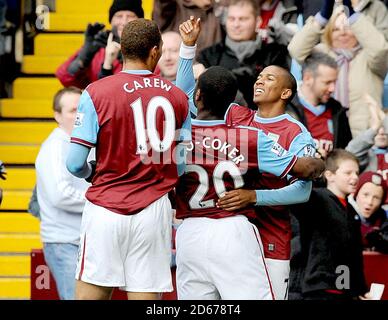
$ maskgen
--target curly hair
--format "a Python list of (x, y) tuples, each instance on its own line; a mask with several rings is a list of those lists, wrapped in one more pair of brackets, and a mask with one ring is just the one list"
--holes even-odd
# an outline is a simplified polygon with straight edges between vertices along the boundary
[(125, 59), (134, 60), (140, 60), (144, 62), (148, 58), (150, 50), (154, 47), (159, 47), (161, 43), (161, 34), (156, 22), (150, 20), (144, 19), (138, 19), (128, 23), (124, 28), (121, 38), (121, 50), (123, 55)]

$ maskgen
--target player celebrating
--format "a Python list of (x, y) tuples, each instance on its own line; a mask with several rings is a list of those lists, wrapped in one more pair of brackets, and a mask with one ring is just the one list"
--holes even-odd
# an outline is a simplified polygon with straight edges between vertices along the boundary
[[(157, 164), (149, 160), (150, 155), (162, 155), (161, 159), (173, 157), (172, 151), (175, 147), (176, 131), (184, 127), (190, 132), (190, 117), (188, 109), (187, 96), (170, 82), (152, 73), (161, 55), (162, 44), (160, 32), (154, 21), (139, 19), (126, 24), (122, 34), (121, 47), (124, 58), (123, 72), (90, 84), (82, 95), (74, 128), (71, 139), (72, 145), (67, 164), (68, 169), (76, 176), (92, 178), (92, 185), (86, 193), (87, 202), (82, 217), (80, 254), (77, 269), (76, 299), (110, 299), (113, 287), (118, 287), (128, 292), (128, 299), (158, 299), (160, 292), (172, 291), (170, 266), (171, 244), (171, 231), (172, 212), (167, 193), (174, 188), (178, 177), (176, 164), (163, 162)], [(85, 161), (91, 147), (96, 147), (96, 171)], [(179, 140), (191, 140), (190, 135), (186, 137), (182, 135)]]
[[(291, 234), (290, 219), (287, 207), (279, 206), (307, 201), (311, 190), (311, 182), (290, 180), (290, 177), (280, 179), (272, 174), (263, 174), (256, 185), (256, 189), (277, 189), (277, 192), (266, 190), (235, 190), (228, 192), (220, 200), (219, 205), (228, 210), (235, 210), (250, 204), (271, 206), (257, 208), (257, 224), (263, 241), (266, 260), (276, 299), (286, 299), (289, 274), (290, 244)], [(291, 100), (296, 92), (296, 82), (292, 75), (285, 69), (275, 66), (269, 66), (261, 72), (254, 86), (254, 101), (260, 107), (257, 112), (234, 104), (228, 109), (225, 117), (227, 124), (252, 126), (262, 130), (284, 148), (297, 156), (312, 156), (315, 152), (313, 139), (303, 125), (284, 113), (286, 103)], [(195, 41), (200, 28), (199, 21), (192, 18), (184, 23), (187, 33), (181, 33), (184, 40), (180, 57), (185, 58), (182, 62), (178, 71), (177, 84), (190, 94), (193, 83), (191, 72), (191, 60), (195, 51)], [(189, 75), (182, 77), (182, 72)], [(184, 78), (183, 85), (180, 79)]]
[[(250, 128), (228, 126), (224, 120), (225, 112), (236, 95), (237, 85), (235, 78), (229, 71), (221, 67), (212, 67), (200, 76), (194, 96), (198, 112), (197, 120), (193, 120), (191, 156), (187, 162), (186, 172), (180, 179), (176, 189), (177, 197), (177, 218), (184, 220), (178, 229), (176, 241), (177, 255), (177, 286), (179, 299), (272, 299), (271, 286), (263, 258), (261, 241), (255, 226), (249, 222), (248, 218), (254, 218), (255, 214), (253, 207), (233, 212), (224, 210), (216, 206), (216, 200), (227, 190), (244, 187), (253, 187), (253, 181), (258, 178), (258, 171), (265, 171), (283, 177), (289, 172), (307, 179), (316, 170), (309, 166), (317, 159), (305, 158), (297, 158), (285, 150), (261, 131)], [(318, 168), (324, 169), (318, 162)]]

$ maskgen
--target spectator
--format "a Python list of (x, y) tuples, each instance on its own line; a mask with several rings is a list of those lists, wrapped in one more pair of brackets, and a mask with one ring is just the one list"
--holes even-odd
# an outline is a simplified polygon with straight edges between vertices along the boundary
[(384, 5), (381, 0), (352, 0), (352, 3), (354, 3), (354, 8), (355, 12), (360, 12), (369, 18), (377, 29), (382, 33), (388, 42), (388, 10)]
[(349, 202), (357, 212), (361, 221), (361, 231), (364, 250), (369, 250), (378, 251), (382, 253), (388, 253), (388, 220), (385, 212), (381, 205), (386, 197), (387, 189), (386, 183), (381, 175), (371, 171), (367, 171), (360, 175), (356, 190), (354, 194), (349, 196)]
[(85, 39), (83, 47), (74, 54), (56, 70), (56, 76), (65, 87), (74, 86), (83, 89), (90, 83), (106, 76), (114, 74), (121, 71), (122, 67), (122, 61), (119, 43), (124, 26), (129, 22), (139, 18), (143, 18), (144, 16), (141, 0), (114, 0), (109, 11), (109, 21), (112, 27), (111, 32), (106, 31), (102, 31), (105, 26), (100, 23), (88, 24), (85, 34)]
[(303, 81), (294, 99), (287, 107), (287, 111), (306, 126), (315, 140), (317, 150), (324, 158), (335, 148), (345, 148), (348, 144), (352, 137), (347, 116), (346, 115), (346, 109), (341, 106), (340, 102), (331, 97), (334, 91), (338, 73), (336, 60), (324, 53), (315, 50), (304, 62), (302, 69), (302, 77)]
[[(93, 181), (87, 192), (81, 232), (81, 254), (77, 268), (76, 299), (110, 299), (112, 288), (117, 287), (126, 291), (129, 299), (159, 299), (161, 292), (172, 292), (170, 263), (171, 257), (171, 234), (172, 212), (168, 194), (176, 184), (181, 168), (170, 161), (180, 149), (179, 141), (191, 140), (190, 123), (187, 96), (169, 81), (153, 74), (162, 52), (161, 34), (155, 22), (139, 19), (127, 23), (122, 34), (121, 45), (124, 61), (124, 71), (89, 85), (82, 95), (78, 110), (78, 116), (71, 140), (72, 144), (67, 163), (68, 170), (78, 177), (87, 177)], [(87, 156), (94, 145), (97, 151), (97, 162), (93, 165), (87, 162)], [(145, 130), (145, 117), (147, 121), (147, 130)]]
[(294, 35), (298, 31), (297, 18), (298, 10), (294, 0), (260, 0), (261, 6), (261, 19), (262, 21), (260, 25), (259, 34), (263, 39), (264, 41), (271, 42), (275, 42), (279, 44), (288, 45)]
[[(383, 35), (363, 13), (355, 13), (350, 0), (346, 1), (350, 15), (348, 20), (343, 6), (339, 6), (331, 16), (335, 0), (325, 0), (321, 10), (315, 17), (309, 18), (304, 27), (294, 37), (288, 47), (293, 58), (302, 63), (311, 52), (315, 48), (331, 55), (335, 58), (339, 66), (339, 72), (334, 96), (344, 107), (349, 108), (348, 118), (353, 137), (368, 128), (368, 122), (369, 114), (363, 99), (363, 94), (368, 93), (377, 101), (381, 101), (383, 92), (383, 81), (388, 69), (388, 43)], [(321, 44), (320, 42), (322, 28), (326, 25)]]
[(29, 203), (28, 208), (28, 212), (38, 219), (41, 220), (40, 212), (40, 208), (37, 197), (37, 186), (35, 185), (33, 189), (31, 197)]
[[(380, 173), (382, 175), (388, 186), (388, 160), (387, 156), (388, 146), (388, 139), (387, 135), (388, 131), (388, 118), (380, 108), (375, 100), (369, 96), (365, 96), (365, 101), (369, 108), (370, 118), (370, 127), (355, 138), (350, 141), (346, 149), (354, 154), (359, 159), (361, 171), (371, 171)], [(388, 203), (387, 199), (384, 199), (384, 204)]]
[(324, 0), (296, 0), (297, 8), (298, 6), (299, 13), (301, 13), (303, 17), (303, 21), (305, 21), (312, 15), (314, 15), (319, 11)]
[[(362, 242), (361, 237), (360, 220), (356, 212), (346, 199), (348, 195), (356, 191), (359, 170), (357, 158), (349, 152), (341, 149), (334, 149), (328, 156), (326, 160), (326, 168), (324, 175), (327, 182), (327, 188), (313, 189), (309, 202), (295, 206), (293, 212), (299, 222), (300, 238), (300, 265), (296, 266), (293, 262), (290, 277), (292, 290), (298, 290), (304, 300), (339, 300), (364, 299), (369, 298), (367, 292), (363, 269)], [(300, 283), (294, 284), (299, 279)]]
[(154, 0), (153, 11), (152, 16), (154, 21), (156, 21), (162, 32), (171, 31), (179, 32), (179, 26), (181, 22), (186, 20), (191, 16), (199, 17), (201, 19), (203, 27), (210, 32), (204, 32), (200, 37), (198, 41), (198, 48), (201, 50), (218, 42), (224, 37), (219, 19), (215, 16), (214, 1), (212, 0)]
[[(361, 12), (370, 18), (378, 30), (382, 32), (387, 41), (388, 39), (388, 10), (384, 7), (384, 1), (379, 0), (352, 0), (352, 3), (356, 12)], [(314, 15), (319, 12), (324, 0), (296, 0), (296, 4), (298, 8), (299, 12), (301, 12), (303, 16), (303, 21), (307, 21), (310, 16)], [(385, 0), (386, 4), (388, 0)]]
[(47, 264), (55, 280), (60, 298), (65, 300), (74, 299), (75, 275), (79, 245), (82, 211), (85, 204), (85, 193), (89, 184), (82, 179), (74, 177), (67, 171), (65, 163), (70, 147), (70, 134), (73, 127), (78, 103), (81, 93), (81, 89), (69, 87), (61, 90), (54, 96), (54, 114), (58, 125), (42, 145), (35, 163), (37, 179), (37, 197), (40, 208), (41, 223), (40, 225), (44, 256)]
[[(258, 0), (257, 3), (261, 10), (261, 16), (258, 25), (259, 28), (258, 33), (264, 42), (274, 42), (285, 45), (288, 45), (291, 39), (298, 29), (297, 22), (298, 7), (296, 5), (294, 0)], [(225, 25), (227, 13), (227, 7), (231, 0), (221, 0), (217, 2), (217, 8), (216, 13), (220, 16), (222, 24)]]
[(12, 96), (12, 83), (18, 75), (20, 71), (20, 62), (17, 58), (21, 56), (21, 47), (16, 40), (16, 34), (18, 29), (21, 24), (20, 15), (20, 2), (14, 1), (0, 0), (0, 98), (8, 98)]
[(274, 43), (267, 44), (262, 42), (261, 38), (257, 34), (257, 30), (260, 20), (260, 11), (255, 0), (232, 0), (228, 8), (226, 23), (226, 39), (212, 46), (201, 51), (198, 58), (198, 62), (202, 64), (205, 68), (218, 65), (224, 67), (232, 72), (237, 77), (239, 88), (248, 106), (253, 109), (257, 108), (253, 101), (253, 85), (259, 73), (268, 65), (277, 65), (289, 69), (289, 58), (286, 46), (281, 45)]
[(181, 40), (179, 33), (171, 31), (166, 31), (168, 32), (162, 33), (163, 47), (162, 51), (162, 55), (158, 63), (158, 66), (160, 70), (160, 75), (166, 79), (171, 80), (169, 81), (175, 82), (177, 72), (179, 56), (179, 51)]

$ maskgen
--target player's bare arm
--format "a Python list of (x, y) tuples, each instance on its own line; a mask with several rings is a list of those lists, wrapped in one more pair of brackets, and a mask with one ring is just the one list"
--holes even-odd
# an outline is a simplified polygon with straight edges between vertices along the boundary
[(293, 176), (297, 178), (310, 180), (314, 180), (320, 178), (325, 168), (325, 164), (323, 160), (321, 159), (309, 157), (300, 157), (302, 158), (298, 158), (290, 173)]
[(201, 23), (200, 18), (195, 19), (194, 16), (190, 16), (190, 19), (180, 24), (179, 29), (182, 40), (183, 43), (187, 46), (194, 46), (196, 43), (198, 38), (201, 31)]
[(228, 211), (232, 211), (244, 208), (249, 205), (255, 205), (257, 200), (256, 199), (256, 194), (255, 190), (237, 189), (226, 192), (224, 196), (217, 201), (217, 206), (222, 208)]

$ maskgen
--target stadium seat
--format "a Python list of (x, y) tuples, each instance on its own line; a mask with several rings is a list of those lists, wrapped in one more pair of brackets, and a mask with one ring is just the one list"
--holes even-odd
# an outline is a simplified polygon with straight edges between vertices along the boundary
[(20, 299), (29, 299), (30, 295), (30, 278), (28, 277), (23, 278), (17, 277), (6, 277), (4, 278), (0, 278), (0, 295), (1, 299), (13, 299), (11, 300)]
[(30, 277), (30, 257), (28, 253), (24, 255), (0, 255), (0, 278), (9, 277), (18, 277), (23, 276)]
[(55, 121), (48, 121), (44, 122), (40, 121), (0, 121), (0, 144), (10, 144), (14, 143), (29, 144), (40, 144), (47, 138), (50, 133), (57, 125)]
[(44, 118), (53, 119), (52, 100), (47, 99), (43, 100), (33, 99), (13, 99), (2, 99), (1, 111), (0, 116), (4, 118), (23, 118), (21, 119), (30, 118)]
[(0, 252), (5, 253), (20, 252), (24, 253), (28, 253), (34, 248), (42, 248), (42, 244), (41, 242), (39, 233), (24, 233), (20, 234), (16, 233), (0, 233)]
[(51, 100), (54, 95), (62, 86), (58, 79), (54, 77), (48, 77), (42, 78), (38, 77), (30, 78), (22, 77), (24, 78), (18, 78), (14, 81), (13, 86), (13, 97), (16, 99), (25, 99)]
[(26, 144), (24, 145), (20, 144), (16, 144), (4, 145), (0, 144), (0, 154), (3, 162), (7, 164), (28, 165), (34, 164), (37, 155), (39, 151), (39, 145), (34, 145)]
[[(39, 220), (28, 213), (10, 212), (0, 212), (0, 233), (34, 233), (38, 234), (40, 231), (40, 224)], [(1, 267), (1, 262), (0, 265)]]

